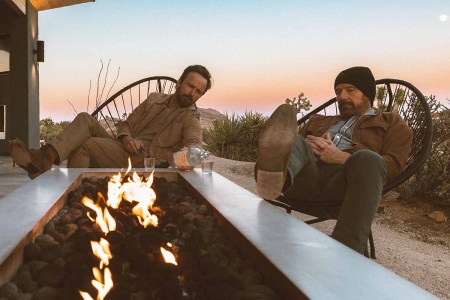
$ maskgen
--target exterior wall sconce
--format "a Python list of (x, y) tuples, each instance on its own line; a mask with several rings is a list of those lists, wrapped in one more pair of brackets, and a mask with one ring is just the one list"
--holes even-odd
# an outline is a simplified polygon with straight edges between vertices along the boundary
[(38, 40), (36, 44), (36, 48), (33, 52), (35, 55), (36, 53), (37, 62), (44, 62), (44, 41), (42, 41)]

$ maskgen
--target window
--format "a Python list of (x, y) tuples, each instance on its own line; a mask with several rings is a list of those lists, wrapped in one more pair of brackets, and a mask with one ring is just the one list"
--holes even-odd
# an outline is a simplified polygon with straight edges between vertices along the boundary
[(0, 74), (8, 73), (10, 70), (10, 42), (9, 35), (7, 34), (2, 34), (4, 35), (0, 35)]

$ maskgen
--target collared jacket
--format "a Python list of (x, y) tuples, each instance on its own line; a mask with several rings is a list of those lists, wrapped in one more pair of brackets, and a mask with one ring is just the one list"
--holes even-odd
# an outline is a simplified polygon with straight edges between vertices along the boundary
[[(371, 150), (381, 155), (386, 165), (387, 173), (387, 180), (391, 180), (398, 175), (404, 170), (411, 150), (412, 138), (412, 131), (398, 113), (383, 113), (382, 114), (373, 116), (365, 115), (360, 118), (355, 125), (352, 136), (352, 140), (354, 146), (343, 151), (351, 153), (364, 149)], [(299, 134), (305, 137), (308, 135), (321, 136), (328, 130), (332, 124), (339, 120), (339, 116), (334, 116), (312, 115), (307, 123), (300, 129)]]
[[(177, 108), (170, 112), (166, 122), (158, 129), (150, 145), (144, 145), (145, 150), (152, 156), (156, 157), (160, 161), (168, 161), (171, 154), (178, 151), (184, 146), (202, 147), (202, 129), (200, 123), (200, 114), (194, 106), (184, 108)], [(121, 125), (118, 131), (117, 140), (125, 136), (129, 136), (136, 138), (145, 134), (145, 131), (156, 125), (151, 122), (157, 115), (167, 108), (167, 103), (172, 95), (168, 95), (159, 93), (151, 93), (148, 98), (137, 107)]]

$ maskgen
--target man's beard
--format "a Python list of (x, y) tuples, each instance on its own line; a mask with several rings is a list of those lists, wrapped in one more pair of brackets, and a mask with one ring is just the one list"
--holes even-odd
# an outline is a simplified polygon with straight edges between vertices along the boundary
[(341, 116), (345, 118), (351, 117), (355, 115), (362, 115), (368, 111), (368, 108), (363, 105), (364, 104), (357, 105), (355, 106), (352, 102), (346, 101), (338, 101), (338, 105), (339, 111)]
[(194, 104), (194, 102), (193, 98), (189, 95), (186, 94), (182, 95), (179, 90), (178, 90), (176, 94), (176, 98), (179, 106), (185, 108), (183, 107), (188, 107)]

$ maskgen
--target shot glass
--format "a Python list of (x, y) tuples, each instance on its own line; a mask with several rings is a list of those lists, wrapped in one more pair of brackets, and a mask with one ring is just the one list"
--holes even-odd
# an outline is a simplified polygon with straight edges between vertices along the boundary
[(213, 166), (213, 161), (203, 161), (202, 164), (202, 173), (207, 175), (211, 175), (212, 174)]
[(156, 158), (152, 157), (145, 157), (144, 159), (144, 163), (145, 171), (153, 171), (155, 168), (156, 162)]

